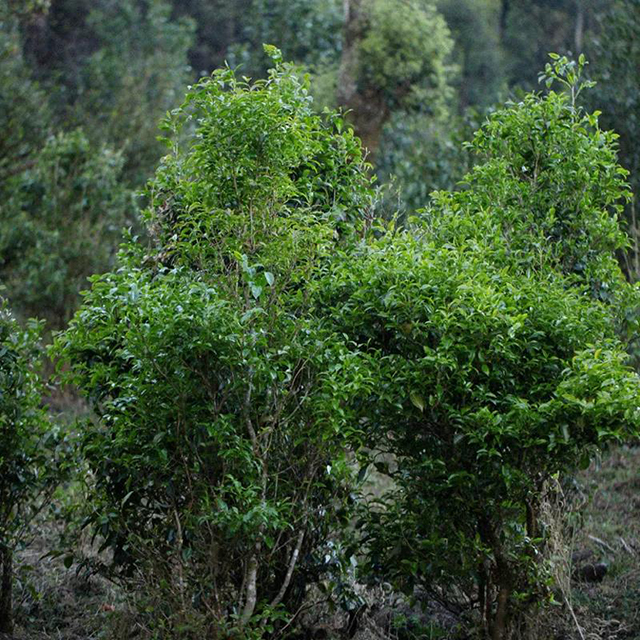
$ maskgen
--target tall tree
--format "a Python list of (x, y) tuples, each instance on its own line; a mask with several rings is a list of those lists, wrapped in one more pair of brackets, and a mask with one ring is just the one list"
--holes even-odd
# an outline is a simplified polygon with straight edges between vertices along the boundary
[(439, 0), (438, 7), (445, 18), (455, 41), (452, 57), (461, 70), (456, 85), (460, 111), (469, 106), (484, 108), (494, 104), (498, 99), (499, 93), (506, 81), (503, 54), (500, 44), (499, 9), (495, 0)]
[(187, 53), (192, 43), (193, 24), (189, 19), (171, 20), (171, 6), (164, 0), (123, 0), (119, 2), (108, 0), (59, 0), (35, 20), (28, 21), (23, 28), (25, 57), (30, 61), (35, 77), (50, 88), (51, 102), (59, 120), (65, 127), (83, 126), (88, 137), (97, 145), (106, 143), (124, 152), (125, 162), (124, 178), (139, 187), (145, 182), (162, 153), (162, 148), (156, 139), (157, 124), (167, 111), (175, 107), (190, 76)]
[(449, 59), (453, 44), (446, 23), (431, 0), (404, 0), (400, 3), (387, 0), (344, 0), (344, 43), (338, 83), (338, 103), (351, 112), (349, 117), (357, 133), (370, 153), (375, 154), (383, 128), (393, 112), (400, 110), (423, 110), (437, 118), (445, 113), (451, 94), (449, 83), (450, 78)]
[(550, 51), (565, 53), (569, 52), (576, 56), (581, 53), (584, 46), (584, 33), (594, 25), (595, 10), (610, 2), (606, 0), (597, 1), (591, 0), (523, 0), (515, 3), (509, 0), (502, 0), (500, 18), (500, 32), (509, 84), (522, 86), (530, 90), (537, 86), (537, 70), (543, 67)]

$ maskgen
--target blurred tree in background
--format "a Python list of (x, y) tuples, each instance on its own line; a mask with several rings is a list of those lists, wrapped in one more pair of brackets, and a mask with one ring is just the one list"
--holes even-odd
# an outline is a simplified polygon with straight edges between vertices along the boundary
[(7, 287), (7, 294), (18, 316), (35, 315), (46, 318), (53, 327), (61, 327), (74, 311), (80, 290), (86, 286), (86, 276), (110, 268), (125, 224), (137, 226), (137, 207), (134, 194), (146, 181), (164, 151), (157, 139), (159, 119), (178, 102), (190, 77), (186, 54), (192, 43), (193, 26), (189, 20), (171, 21), (171, 6), (160, 0), (119, 2), (70, 0), (22, 5), (3, 1), (0, 41), (3, 62), (0, 90), (0, 118), (6, 135), (0, 145), (0, 174), (4, 178), (0, 187), (0, 278)]
[(477, 107), (488, 107), (496, 102), (506, 80), (502, 51), (500, 45), (500, 33), (498, 28), (499, 8), (495, 0), (440, 0), (437, 6), (445, 19), (454, 39), (453, 59), (461, 71), (455, 85), (458, 95), (459, 106), (461, 110), (470, 105)]
[(242, 65), (240, 71), (248, 76), (265, 75), (270, 62), (263, 49), (263, 43), (277, 42), (283, 51), (283, 57), (308, 65), (332, 63), (339, 59), (342, 38), (343, 10), (343, 0), (173, 0), (174, 15), (192, 18), (196, 25), (196, 40), (189, 54), (189, 60), (196, 73), (204, 75), (227, 60), (231, 66)]
[(136, 211), (133, 193), (122, 181), (123, 154), (103, 146), (94, 147), (81, 129), (52, 136), (33, 159), (29, 167), (5, 183), (6, 195), (3, 200), (0, 242), (0, 274), (13, 304), (24, 315), (44, 317), (55, 327), (60, 327), (68, 320), (79, 300), (79, 291), (85, 287), (87, 275), (106, 269), (112, 263), (121, 235), (122, 228)]
[(437, 10), (434, 3), (423, 0), (410, 0), (400, 3), (391, 3), (386, 0), (348, 0), (345, 4), (345, 39), (338, 83), (338, 102), (352, 112), (350, 118), (365, 147), (375, 155), (383, 128), (393, 112), (399, 110), (427, 112), (435, 119), (446, 118), (448, 103), (452, 95), (448, 82), (451, 71), (447, 64), (453, 45), (446, 23)]
[(10, 176), (21, 172), (30, 161), (31, 156), (44, 142), (46, 138), (51, 116), (45, 93), (32, 77), (31, 71), (23, 55), (17, 20), (9, 20), (5, 17), (0, 24), (0, 124), (3, 133), (0, 139), (0, 190)]
[(193, 23), (190, 19), (171, 20), (171, 6), (163, 0), (100, 0), (94, 3), (83, 0), (57, 0), (46, 14), (28, 22), (23, 28), (25, 54), (32, 63), (35, 75), (48, 86), (56, 115), (63, 126), (84, 126), (92, 142), (109, 144), (125, 152), (125, 180), (138, 186), (144, 184), (162, 153), (162, 148), (156, 140), (158, 123), (161, 117), (180, 100), (190, 76), (187, 53), (193, 42)]
[[(592, 106), (602, 111), (602, 121), (605, 126), (614, 130), (619, 136), (620, 162), (630, 171), (629, 180), (635, 194), (640, 194), (640, 151), (637, 142), (640, 137), (640, 87), (638, 74), (640, 67), (640, 2), (636, 0), (616, 0), (611, 3), (604, 3), (596, 15), (596, 28), (590, 47), (594, 61), (592, 74), (597, 83), (591, 99)], [(626, 210), (628, 230), (633, 240), (632, 248), (624, 256), (625, 271), (635, 280), (640, 279), (640, 231), (637, 218), (637, 203), (632, 200)]]
[(82, 69), (76, 103), (70, 106), (75, 124), (85, 126), (90, 137), (97, 143), (107, 142), (123, 150), (125, 158), (124, 176), (135, 185), (143, 185), (164, 151), (157, 139), (159, 119), (182, 99), (190, 74), (187, 58), (187, 52), (192, 43), (193, 24), (187, 18), (174, 23), (170, 19), (170, 6), (163, 1), (150, 0), (143, 9), (138, 2), (108, 2), (91, 10), (86, 23), (102, 45), (89, 56)]
[(547, 61), (547, 54), (551, 51), (562, 53), (570, 52), (575, 56), (583, 52), (586, 43), (585, 34), (594, 24), (594, 11), (607, 4), (609, 0), (521, 0), (517, 2), (510, 0), (501, 0), (500, 6), (499, 31), (504, 52), (505, 69), (510, 87), (518, 86), (528, 89), (537, 88), (537, 74)]

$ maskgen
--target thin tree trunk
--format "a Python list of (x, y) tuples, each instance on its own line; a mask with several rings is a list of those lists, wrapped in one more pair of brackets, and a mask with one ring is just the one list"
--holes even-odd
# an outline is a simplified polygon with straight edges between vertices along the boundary
[(500, 587), (498, 594), (497, 607), (495, 616), (492, 627), (492, 632), (491, 636), (492, 640), (504, 640), (506, 636), (508, 613), (508, 604), (510, 593), (510, 589), (505, 585)]
[(0, 632), (11, 634), (13, 630), (12, 599), (13, 564), (12, 551), (6, 547), (0, 547), (0, 565), (1, 569), (0, 586)]
[[(480, 517), (478, 523), (478, 530), (481, 539), (492, 551), (495, 563), (492, 580), (498, 592), (495, 614), (492, 615), (492, 606), (487, 606), (485, 614), (491, 640), (504, 640), (508, 637), (510, 621), (510, 601), (513, 585), (512, 573), (498, 533), (487, 517)], [(487, 594), (485, 606), (489, 601), (489, 588)], [(488, 578), (488, 584), (492, 582)]]
[(339, 104), (346, 105), (350, 104), (357, 92), (357, 80), (355, 76), (357, 64), (357, 51), (358, 43), (361, 37), (360, 14), (360, 8), (362, 0), (343, 0), (344, 19), (343, 30), (343, 45), (338, 78), (337, 99)]
[(364, 17), (368, 0), (344, 0), (343, 4), (344, 12), (344, 39), (338, 79), (337, 96), (338, 104), (350, 112), (348, 117), (356, 133), (360, 137), (364, 147), (370, 152), (370, 159), (374, 155), (378, 147), (383, 127), (390, 115), (389, 109), (383, 97), (374, 90), (360, 87), (358, 83), (359, 65), (358, 54), (360, 43), (365, 34), (366, 28), (366, 21)]
[[(262, 548), (261, 537), (263, 533), (263, 524), (258, 530), (253, 552), (248, 561), (245, 579), (245, 594), (243, 611), (240, 620), (241, 627), (246, 626), (255, 612), (257, 601), (257, 581), (260, 555)], [(246, 425), (252, 444), (253, 453), (256, 459), (260, 461), (262, 467), (261, 480), (262, 484), (261, 491), (261, 498), (263, 507), (266, 502), (267, 480), (268, 476), (266, 460), (260, 446), (259, 440), (251, 418), (251, 402), (254, 371), (250, 368), (248, 374), (248, 384), (245, 399), (245, 404), (244, 408)]]
[(526, 518), (527, 534), (530, 539), (534, 539), (537, 538), (537, 511), (535, 505), (531, 501), (527, 501), (525, 507), (526, 505)]
[(290, 560), (285, 578), (278, 593), (271, 603), (271, 607), (277, 606), (283, 599), (292, 577), (300, 552), (304, 538), (304, 529), (301, 529), (298, 535), (296, 545)]
[(576, 0), (576, 9), (577, 13), (574, 34), (574, 39), (575, 53), (576, 55), (582, 52), (583, 45), (584, 23), (585, 19), (584, 10), (584, 5), (583, 0)]
[(504, 42), (508, 17), (510, 6), (510, 0), (502, 0), (501, 7), (499, 22), (499, 31), (500, 41)]
[(488, 635), (488, 621), (490, 618), (490, 605), (489, 582), (484, 561), (479, 564), (478, 577), (478, 586), (479, 608), (482, 618), (483, 631), (485, 636)]
[(247, 569), (246, 588), (245, 593), (246, 593), (244, 606), (240, 621), (241, 628), (246, 626), (253, 615), (257, 602), (257, 586), (258, 564), (258, 558), (261, 548), (260, 543), (256, 543), (256, 547), (249, 561)]

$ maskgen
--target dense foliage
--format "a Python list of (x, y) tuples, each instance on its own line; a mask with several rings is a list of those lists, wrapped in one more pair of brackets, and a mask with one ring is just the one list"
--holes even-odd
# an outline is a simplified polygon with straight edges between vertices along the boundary
[(606, 308), (573, 291), (557, 276), (523, 276), (506, 268), (493, 267), (473, 246), (444, 248), (403, 233), (381, 242), (332, 271), (322, 299), (335, 323), (362, 351), (355, 375), (366, 378), (370, 391), (352, 398), (353, 410), (370, 429), (370, 445), (377, 452), (393, 453), (394, 465), (376, 462), (377, 470), (391, 475), (398, 489), (385, 497), (385, 508), (366, 517), (371, 568), (375, 575), (391, 576), (410, 593), (417, 584), (454, 607), (480, 607), (496, 638), (506, 637), (504, 627), (520, 608), (545, 596), (546, 568), (538, 560), (544, 545), (544, 525), (538, 511), (548, 481), (558, 472), (587, 461), (594, 446), (635, 433), (638, 422), (636, 403), (640, 389), (636, 375), (624, 366), (625, 352), (617, 340)]
[[(127, 0), (123, 2), (72, 0), (18, 2), (3, 0), (0, 4), (0, 36), (3, 62), (0, 95), (5, 133), (0, 150), (0, 174), (8, 186), (20, 189), (25, 180), (7, 180), (30, 169), (50, 135), (58, 136), (82, 129), (90, 144), (90, 154), (100, 155), (106, 147), (123, 158), (122, 170), (117, 172), (118, 192), (142, 185), (151, 174), (162, 151), (155, 134), (158, 120), (176, 105), (190, 74), (204, 74), (228, 60), (232, 67), (240, 64), (243, 74), (263, 76), (268, 65), (261, 43), (279, 41), (283, 32), (290, 34), (281, 45), (286, 55), (310, 70), (315, 105), (342, 105), (351, 111), (350, 120), (376, 162), (377, 175), (385, 183), (392, 179), (397, 191), (384, 201), (385, 214), (397, 207), (410, 212), (424, 205), (431, 190), (453, 188), (472, 164), (458, 143), (469, 134), (467, 122), (478, 117), (459, 113), (468, 108), (486, 110), (512, 86), (532, 86), (549, 50), (588, 50), (599, 66), (598, 107), (607, 106), (606, 123), (622, 132), (622, 163), (636, 174), (633, 158), (633, 92), (624, 70), (633, 68), (633, 3), (608, 1), (598, 4), (533, 0), (521, 3), (488, 0), (391, 2), (387, 0), (311, 1), (282, 2), (274, 0), (209, 1)], [(21, 315), (35, 312), (61, 327), (74, 309), (74, 295), (53, 283), (44, 283), (42, 299), (34, 289), (28, 303), (8, 292), (14, 310)], [(65, 263), (73, 287), (82, 287), (88, 271), (101, 272), (110, 265), (101, 257), (87, 270), (76, 271), (63, 250), (51, 258)], [(100, 256), (114, 254), (116, 233), (102, 236)], [(135, 209), (130, 209), (121, 223), (137, 225)], [(16, 267), (33, 280), (28, 260)], [(0, 229), (0, 243), (7, 245), (10, 233)], [(635, 236), (634, 208), (626, 209)], [(52, 305), (52, 290), (66, 296)], [(630, 259), (625, 270), (633, 273), (635, 261)], [(74, 197), (60, 191), (61, 202)], [(29, 227), (40, 226), (29, 214)]]
[[(629, 180), (634, 193), (638, 193), (640, 170), (640, 155), (634, 142), (637, 138), (640, 125), (640, 94), (637, 83), (637, 69), (640, 62), (640, 6), (637, 1), (614, 1), (610, 7), (604, 7), (599, 15), (600, 33), (592, 45), (597, 62), (592, 74), (597, 83), (590, 100), (595, 108), (602, 110), (602, 118), (605, 126), (614, 130), (620, 137), (620, 158), (622, 163), (630, 172)], [(628, 205), (626, 215), (629, 231), (633, 240), (633, 248), (624, 254), (626, 270), (636, 280), (640, 275), (640, 254), (637, 213), (637, 205), (633, 199)]]
[[(0, 310), (0, 632), (10, 629), (12, 555), (21, 558), (25, 532), (67, 464), (56, 428), (44, 419), (48, 400), (84, 417), (70, 429), (81, 445), (65, 502), (94, 535), (94, 551), (54, 551), (99, 570), (127, 587), (135, 632), (147, 638), (299, 635), (316, 596), (351, 607), (344, 633), (350, 636), (364, 619), (363, 576), (400, 588), (429, 609), (435, 600), (491, 639), (537, 634), (526, 622), (555, 595), (547, 509), (557, 482), (608, 443), (637, 435), (638, 378), (627, 366), (637, 361), (638, 275), (638, 225), (633, 195), (639, 184), (637, 134), (638, 0), (0, 0), (0, 287), (16, 317)], [(63, 392), (39, 381), (38, 338), (41, 321), (46, 340), (64, 328), (50, 354), (77, 389)], [(45, 611), (45, 600), (20, 572), (16, 598)], [(357, 493), (368, 468), (377, 468), (374, 503)], [(396, 592), (388, 596), (395, 613), (405, 606)], [(113, 625), (129, 626), (119, 604)], [(343, 579), (357, 580), (357, 598)], [(281, 46), (290, 65), (266, 41)]]
[[(124, 225), (136, 225), (137, 211), (133, 187), (143, 184), (161, 154), (162, 146), (157, 140), (157, 122), (176, 101), (187, 78), (186, 52), (190, 44), (191, 26), (185, 22), (171, 23), (168, 4), (152, 1), (144, 12), (135, 2), (100, 3), (78, 14), (77, 3), (55, 3), (50, 10), (38, 3), (18, 7), (3, 0), (0, 4), (0, 44), (3, 63), (0, 87), (1, 123), (6, 133), (0, 146), (0, 275), (13, 308), (22, 318), (33, 314), (47, 319), (52, 327), (60, 329), (76, 309), (79, 291), (86, 286), (86, 277), (111, 267)], [(70, 38), (67, 18), (71, 13), (86, 28)], [(54, 72), (59, 84), (50, 86)], [(120, 36), (113, 40), (114, 29)]]
[[(281, 606), (299, 603), (305, 592), (305, 581), (323, 570), (314, 554), (349, 513), (349, 472), (344, 443), (353, 427), (341, 404), (351, 385), (342, 381), (342, 360), (350, 357), (308, 312), (307, 289), (315, 274), (344, 239), (365, 228), (371, 195), (360, 148), (351, 131), (342, 131), (339, 116), (317, 117), (311, 110), (306, 87), (275, 53), (277, 64), (267, 80), (248, 85), (226, 68), (198, 84), (168, 124), (171, 148), (149, 189), (151, 206), (146, 215), (155, 244), (147, 251), (133, 239), (121, 254), (121, 268), (94, 281), (68, 331), (58, 338), (56, 352), (71, 365), (71, 376), (91, 402), (100, 420), (85, 425), (82, 448), (96, 481), (89, 491), (90, 520), (113, 553), (114, 567), (124, 578), (142, 575), (151, 594), (177, 606), (155, 608), (149, 625), (167, 635), (189, 621), (191, 633), (220, 633), (228, 624), (247, 629), (275, 622)], [(196, 129), (181, 142), (180, 130), (193, 119)]]
[(70, 317), (89, 275), (106, 269), (112, 264), (122, 228), (135, 210), (132, 192), (119, 183), (123, 161), (122, 155), (107, 148), (96, 150), (80, 130), (50, 138), (25, 170), (8, 181), (6, 198), (1, 206), (3, 215), (0, 239), (0, 274), (10, 297), (24, 315), (39, 314), (59, 326)]
[[(468, 189), (454, 193), (438, 193), (432, 205), (407, 231), (394, 228), (334, 262), (322, 284), (317, 287), (318, 307), (330, 325), (347, 339), (355, 357), (354, 380), (364, 380), (349, 405), (365, 427), (374, 465), (393, 479), (395, 488), (365, 517), (370, 566), (375, 575), (390, 576), (411, 594), (416, 585), (453, 607), (479, 609), (491, 639), (507, 638), (531, 605), (545, 600), (548, 574), (543, 559), (545, 532), (540, 507), (550, 483), (558, 474), (588, 462), (596, 447), (636, 435), (640, 426), (638, 377), (626, 364), (625, 346), (616, 333), (621, 301), (638, 298), (624, 280), (613, 253), (625, 243), (616, 218), (628, 193), (615, 159), (614, 137), (598, 129), (597, 119), (574, 104), (579, 89), (581, 65), (559, 58), (547, 70), (548, 79), (566, 84), (567, 93), (528, 94), (522, 102), (497, 111), (474, 137), (474, 146), (486, 159), (467, 177)], [(392, 455), (383, 463), (377, 459), (383, 452)]]
[[(426, 215), (433, 220), (433, 232), (444, 240), (479, 232), (488, 234), (504, 258), (529, 271), (552, 267), (591, 287), (592, 294), (603, 301), (612, 302), (617, 294), (630, 291), (616, 261), (615, 252), (628, 246), (628, 237), (620, 228), (621, 213), (631, 195), (626, 180), (627, 173), (617, 162), (616, 134), (598, 127), (598, 113), (587, 113), (577, 102), (579, 93), (590, 86), (581, 77), (585, 61), (582, 56), (577, 64), (554, 54), (542, 77), (549, 86), (556, 81), (564, 91), (551, 91), (543, 99), (536, 92), (525, 95), (522, 101), (494, 113), (474, 136), (471, 148), (483, 161), (464, 179), (468, 188), (452, 196), (446, 193), (436, 194), (434, 215), (427, 210)], [(463, 221), (460, 225), (457, 210), (469, 207), (488, 215), (471, 217), (472, 231)]]
[(38, 372), (40, 357), (38, 341), (39, 335), (39, 324), (33, 321), (25, 328), (20, 327), (7, 308), (4, 300), (0, 299), (0, 389), (0, 632), (11, 633), (13, 629), (12, 606), (13, 554), (16, 546), (25, 536), (35, 508), (34, 497), (48, 487), (50, 479), (45, 467), (53, 468), (54, 463), (48, 460), (49, 450), (43, 447), (48, 425), (41, 404), (42, 387)]

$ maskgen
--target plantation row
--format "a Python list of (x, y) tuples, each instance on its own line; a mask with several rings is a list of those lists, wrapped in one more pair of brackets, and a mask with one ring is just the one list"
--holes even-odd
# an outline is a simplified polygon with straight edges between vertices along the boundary
[[(547, 531), (542, 509), (554, 478), (588, 462), (598, 447), (639, 434), (639, 382), (626, 357), (639, 290), (625, 281), (615, 255), (629, 243), (617, 220), (629, 195), (625, 171), (617, 164), (615, 135), (598, 128), (598, 117), (579, 106), (584, 63), (554, 56), (542, 77), (559, 90), (530, 94), (492, 114), (470, 143), (478, 161), (458, 192), (436, 192), (426, 208), (407, 220), (375, 218), (376, 192), (359, 141), (336, 112), (314, 113), (305, 81), (269, 47), (274, 66), (266, 79), (250, 83), (226, 67), (198, 83), (165, 122), (167, 153), (148, 188), (145, 238), (126, 237), (116, 270), (95, 278), (69, 328), (57, 336), (48, 355), (58, 363), (59, 380), (77, 386), (93, 411), (71, 434), (51, 425), (41, 405), (44, 391), (37, 369), (37, 323), (21, 329), (6, 309), (0, 319), (0, 546), (3, 572), (0, 631), (11, 631), (11, 555), (35, 514), (60, 482), (72, 482), (83, 490), (76, 509), (110, 561), (98, 567), (137, 595), (140, 617), (152, 638), (286, 637), (313, 584), (332, 584), (335, 601), (349, 601), (347, 567), (357, 564), (360, 578), (387, 582), (407, 594), (421, 593), (467, 612), (488, 638), (501, 640), (524, 628), (531, 612), (553, 598), (552, 559), (545, 552)], [(369, 469), (389, 478), (379, 500), (363, 496)]]

